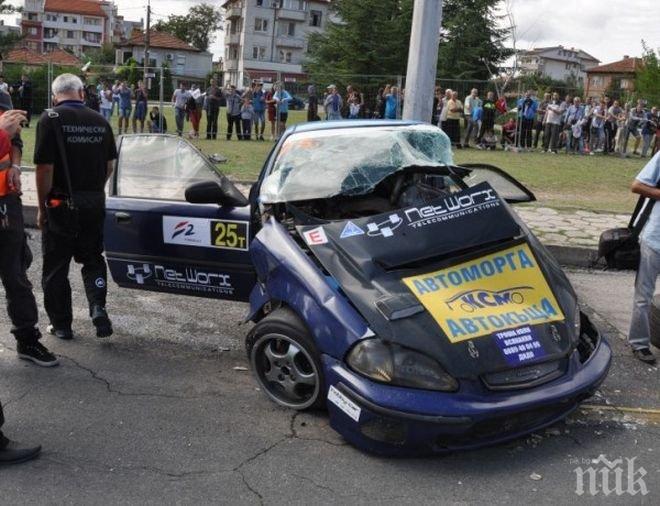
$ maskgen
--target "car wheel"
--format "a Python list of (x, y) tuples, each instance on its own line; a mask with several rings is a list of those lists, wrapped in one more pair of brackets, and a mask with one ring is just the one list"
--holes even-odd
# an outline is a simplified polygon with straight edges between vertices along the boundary
[(257, 380), (268, 396), (279, 405), (296, 410), (325, 408), (325, 390), (323, 373), (319, 352), (306, 326), (294, 312), (287, 308), (280, 308), (267, 316), (256, 325), (246, 339), (246, 347), (252, 370)]
[(650, 338), (651, 342), (655, 347), (660, 348), (660, 294), (654, 296), (652, 303), (650, 319)]

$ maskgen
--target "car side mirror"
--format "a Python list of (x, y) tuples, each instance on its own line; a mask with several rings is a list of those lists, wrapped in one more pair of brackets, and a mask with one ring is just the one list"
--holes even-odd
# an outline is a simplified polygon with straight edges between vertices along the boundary
[(213, 181), (211, 180), (195, 183), (186, 188), (185, 193), (185, 197), (187, 202), (195, 204), (217, 204), (230, 207), (240, 207), (247, 206), (249, 203), (246, 197), (225, 177), (220, 181)]

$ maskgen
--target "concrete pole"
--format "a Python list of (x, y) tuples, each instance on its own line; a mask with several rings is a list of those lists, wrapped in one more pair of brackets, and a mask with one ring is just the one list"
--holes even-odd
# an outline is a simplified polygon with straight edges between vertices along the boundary
[(417, 120), (427, 122), (431, 121), (433, 99), (437, 67), (438, 50), (442, 15), (442, 0), (415, 0), (410, 41), (405, 89), (403, 120)]

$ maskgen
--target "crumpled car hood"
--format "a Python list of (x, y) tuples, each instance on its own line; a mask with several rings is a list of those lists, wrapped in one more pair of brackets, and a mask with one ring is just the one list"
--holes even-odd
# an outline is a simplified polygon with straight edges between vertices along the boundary
[(310, 217), (299, 211), (295, 213), (297, 230), (318, 260), (336, 281), (341, 290), (360, 312), (378, 337), (421, 351), (438, 360), (451, 375), (458, 378), (475, 378), (482, 374), (566, 356), (573, 347), (573, 331), (565, 323), (574, 321), (575, 295), (560, 268), (535, 240), (509, 207), (486, 182), (464, 191), (436, 199), (421, 207), (409, 207), (394, 212), (360, 219), (326, 222)]

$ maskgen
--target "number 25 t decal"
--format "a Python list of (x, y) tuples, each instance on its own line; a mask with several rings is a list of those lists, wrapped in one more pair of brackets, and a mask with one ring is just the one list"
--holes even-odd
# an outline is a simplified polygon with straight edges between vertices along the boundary
[(248, 222), (229, 221), (227, 220), (222, 221), (211, 220), (211, 245), (218, 248), (248, 250)]

